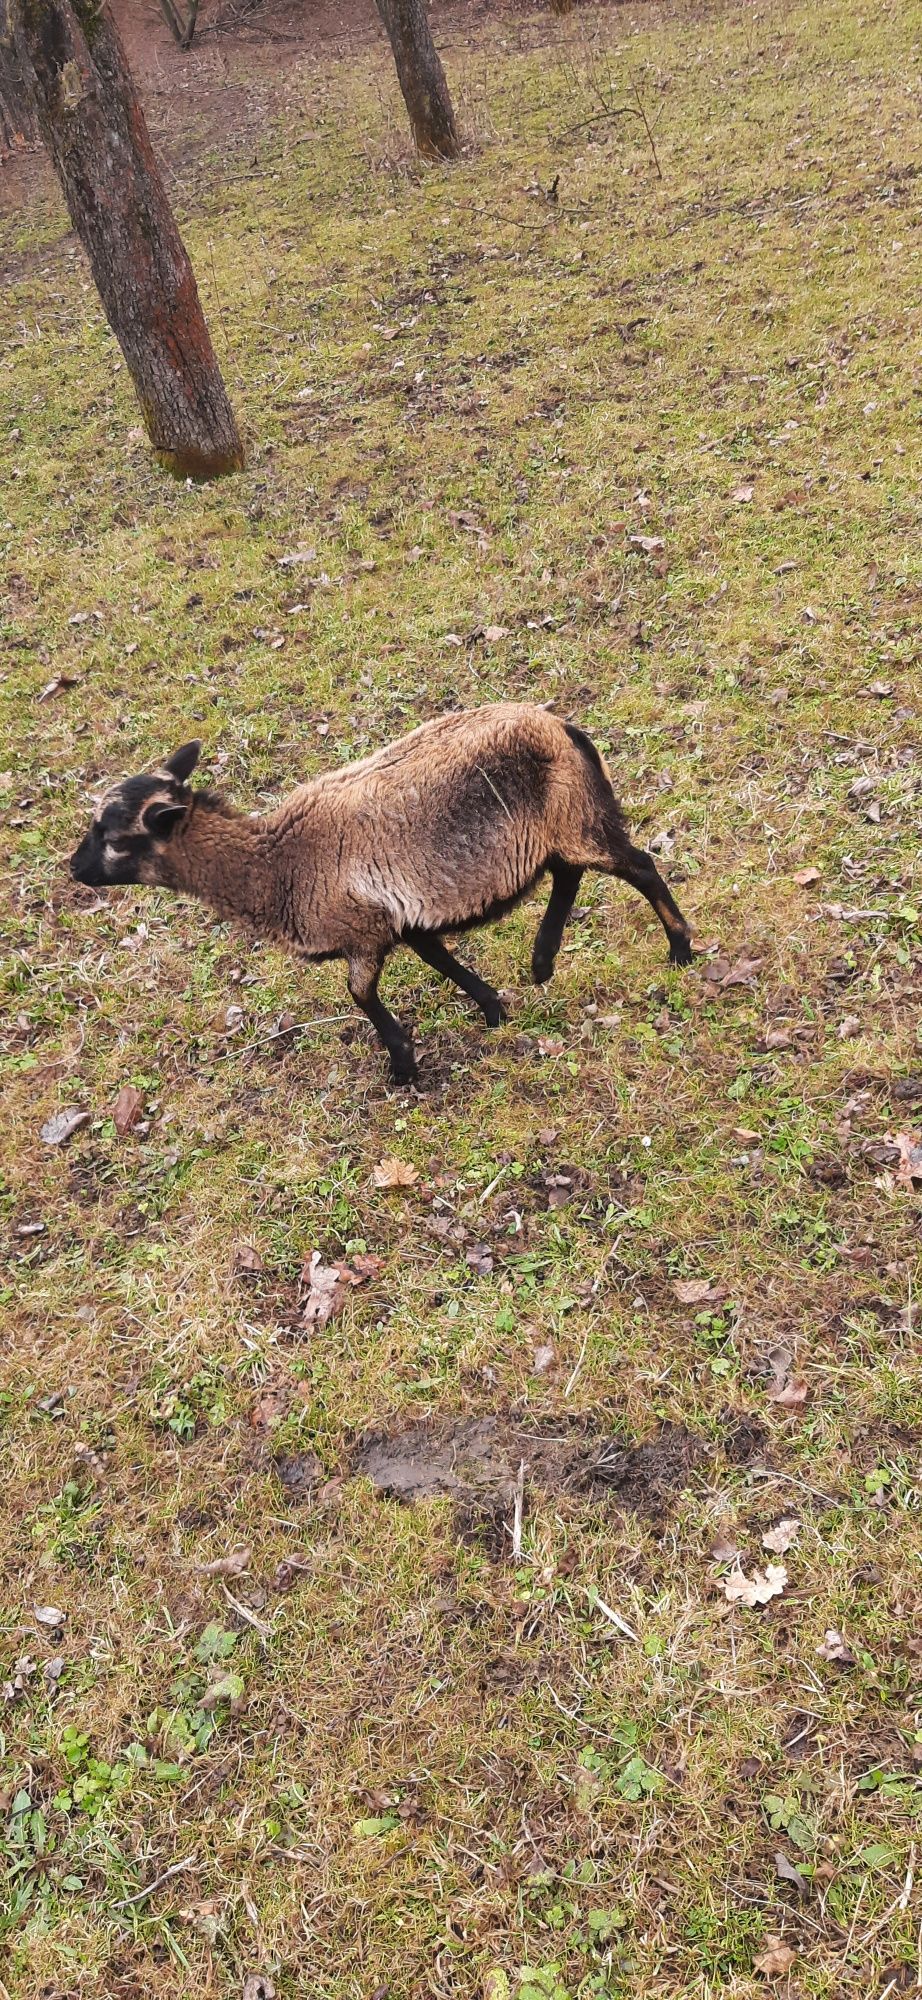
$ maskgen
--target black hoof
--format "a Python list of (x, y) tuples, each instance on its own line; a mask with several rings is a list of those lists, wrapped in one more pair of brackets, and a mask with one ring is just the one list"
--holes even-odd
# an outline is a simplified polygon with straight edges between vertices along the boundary
[(682, 967), (689, 965), (693, 960), (695, 955), (690, 941), (686, 938), (678, 937), (672, 939), (670, 946), (669, 957), (672, 964)]
[(415, 1058), (412, 1054), (391, 1055), (391, 1075), (394, 1082), (400, 1085), (415, 1085), (418, 1081), (418, 1068)]
[(535, 983), (540, 985), (546, 983), (553, 973), (555, 961), (554, 957), (537, 951), (533, 954), (532, 963), (532, 973)]
[(492, 1029), (499, 1028), (507, 1022), (509, 1017), (508, 1011), (502, 1002), (498, 1000), (494, 1002), (484, 1006), (482, 1011), (487, 1026)]

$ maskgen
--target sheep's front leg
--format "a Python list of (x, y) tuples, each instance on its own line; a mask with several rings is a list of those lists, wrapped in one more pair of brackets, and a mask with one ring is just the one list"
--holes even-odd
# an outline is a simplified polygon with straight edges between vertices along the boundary
[(352, 958), (348, 962), (348, 985), (351, 996), (370, 1021), (389, 1055), (393, 1077), (397, 1082), (410, 1083), (417, 1079), (417, 1066), (411, 1037), (394, 1015), (384, 1006), (378, 996), (378, 984), (384, 958)]

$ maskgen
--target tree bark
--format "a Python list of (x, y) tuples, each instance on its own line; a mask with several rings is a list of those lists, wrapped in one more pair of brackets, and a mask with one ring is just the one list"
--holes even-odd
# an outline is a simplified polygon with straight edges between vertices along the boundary
[(428, 159), (453, 159), (459, 155), (460, 147), (451, 100), (441, 62), (433, 42), (424, 0), (375, 0), (391, 45), (400, 85), (409, 116), (415, 144), (421, 156)]
[(174, 220), (119, 35), (105, 0), (10, 0), (15, 48), (34, 103), (39, 127), (57, 170), (73, 225), (84, 245), (108, 320), (121, 346), (154, 448), (175, 473), (205, 479), (243, 466), (242, 442), (214, 354), (192, 268)]
[(37, 139), (38, 133), (32, 104), (13, 45), (7, 0), (0, 0), (0, 151)]

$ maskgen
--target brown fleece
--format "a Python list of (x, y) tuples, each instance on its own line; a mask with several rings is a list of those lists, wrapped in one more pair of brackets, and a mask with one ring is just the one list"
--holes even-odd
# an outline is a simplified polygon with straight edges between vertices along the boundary
[[(542, 708), (502, 703), (437, 718), (374, 755), (297, 788), (276, 810), (254, 819), (207, 793), (195, 793), (164, 770), (111, 788), (94, 835), (117, 842), (105, 851), (103, 880), (144, 880), (196, 895), (222, 916), (242, 919), (264, 936), (286, 942), (308, 957), (345, 956), (350, 990), (388, 1047), (397, 1075), (414, 1074), (411, 1038), (377, 998), (377, 978), (388, 952), (402, 939), (476, 1001), (492, 1025), (504, 1017), (499, 995), (449, 954), (439, 938), (500, 914), (550, 871), (554, 888), (534, 946), (533, 971), (539, 981), (549, 977), (583, 869), (598, 868), (628, 880), (657, 910), (678, 963), (690, 957), (689, 928), (648, 856), (632, 847), (605, 766), (588, 737)], [(79, 879), (99, 880), (97, 873), (80, 874), (83, 851), (74, 859)], [(172, 760), (182, 770), (183, 751)]]
[(149, 878), (202, 897), (222, 915), (243, 917), (265, 933), (285, 939), (309, 955), (352, 954), (356, 945), (378, 940), (385, 949), (409, 929), (439, 933), (467, 928), (496, 906), (507, 906), (531, 887), (553, 856), (577, 866), (612, 867), (612, 835), (621, 824), (613, 796), (557, 718), (539, 708), (503, 704), (438, 718), (370, 757), (300, 787), (272, 812), (255, 820), (196, 795), (187, 819), (162, 853), (152, 853)]

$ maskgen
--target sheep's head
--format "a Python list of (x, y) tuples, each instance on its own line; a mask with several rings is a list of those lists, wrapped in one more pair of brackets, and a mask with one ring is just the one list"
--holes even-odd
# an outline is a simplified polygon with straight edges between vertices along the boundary
[(102, 797), (89, 832), (71, 858), (70, 872), (77, 881), (94, 887), (142, 882), (155, 883), (161, 879), (159, 864), (169, 843), (189, 813), (193, 796), (187, 782), (197, 762), (201, 745), (192, 741), (175, 752), (162, 766), (149, 773), (124, 779), (110, 787)]

